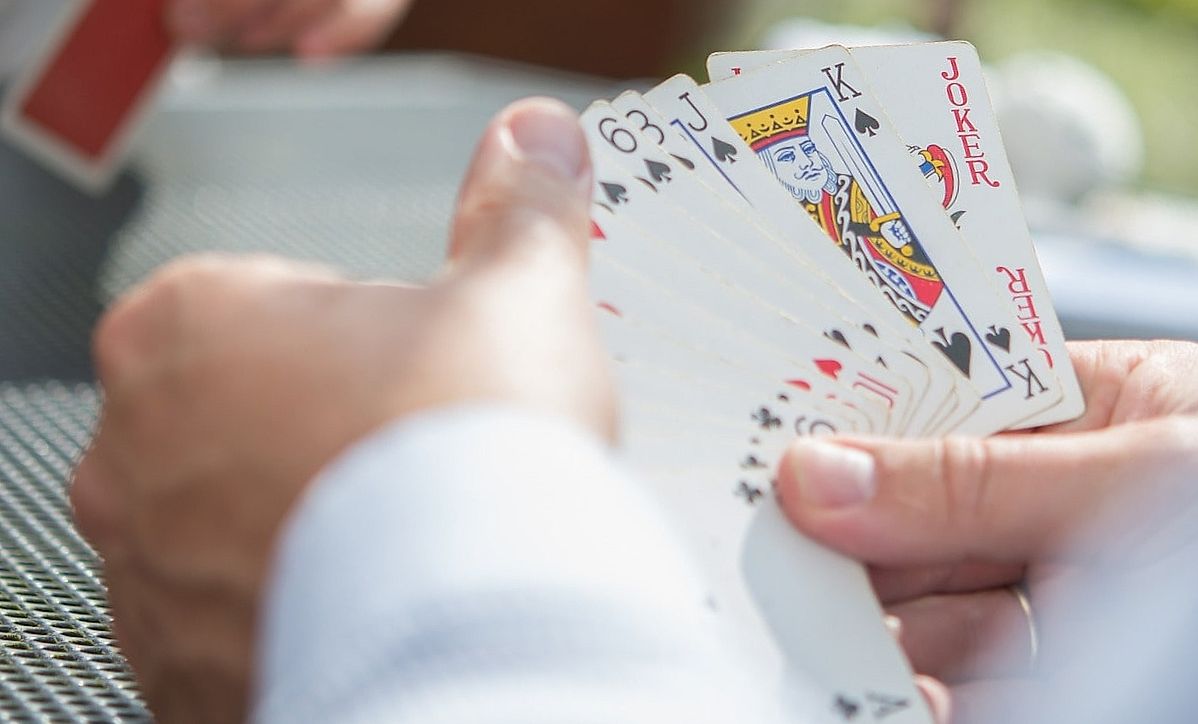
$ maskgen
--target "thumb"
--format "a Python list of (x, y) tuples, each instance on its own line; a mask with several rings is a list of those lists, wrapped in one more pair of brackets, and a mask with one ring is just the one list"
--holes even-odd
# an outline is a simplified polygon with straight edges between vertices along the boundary
[(1186, 482), (1197, 457), (1198, 420), (1178, 417), (1158, 419), (1079, 434), (1013, 434), (984, 439), (957, 438), (923, 441), (850, 439), (796, 442), (784, 458), (777, 477), (780, 501), (789, 518), (807, 535), (857, 558), (884, 567), (972, 562), (1019, 562), (1054, 553), (1078, 535), (1100, 527), (1107, 545), (1127, 544), (1127, 534), (1151, 525), (1168, 506), (1189, 502), (1195, 487)]
[(586, 140), (574, 111), (558, 101), (536, 97), (514, 103), (496, 117), (485, 132), (461, 190), (450, 245), (450, 261), (454, 271), (501, 266), (514, 269), (558, 272), (562, 264), (581, 273), (585, 268), (589, 239), (589, 214), (591, 167)]

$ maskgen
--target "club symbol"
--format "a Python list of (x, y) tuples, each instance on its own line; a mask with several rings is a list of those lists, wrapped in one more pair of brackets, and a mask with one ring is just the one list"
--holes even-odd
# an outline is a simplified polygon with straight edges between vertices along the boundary
[(987, 341), (992, 345), (1001, 349), (1005, 352), (1010, 352), (1011, 346), (1011, 334), (1008, 328), (1003, 328), (999, 329), (996, 325), (989, 326), (989, 332), (986, 336)]
[(857, 109), (855, 119), (855, 127), (858, 133), (863, 135), (868, 133), (870, 137), (875, 137), (880, 126), (880, 122), (875, 118), (866, 113), (860, 109)]
[(778, 417), (768, 408), (763, 406), (753, 413), (752, 418), (763, 430), (774, 430), (782, 427), (782, 420)]
[(736, 157), (738, 152), (736, 147), (716, 137), (712, 137), (712, 146), (713, 152), (718, 162), (723, 163), (736, 163)]
[(861, 713), (862, 707), (859, 703), (842, 694), (837, 696), (833, 704), (834, 711), (845, 721), (852, 721)]
[(741, 497), (750, 505), (755, 505), (760, 499), (764, 497), (764, 493), (761, 489), (742, 480), (740, 481), (735, 494), (739, 497)]
[(910, 706), (910, 702), (907, 698), (898, 696), (868, 692), (866, 695), (866, 699), (869, 703), (874, 718), (880, 720), (897, 713), (907, 710)]

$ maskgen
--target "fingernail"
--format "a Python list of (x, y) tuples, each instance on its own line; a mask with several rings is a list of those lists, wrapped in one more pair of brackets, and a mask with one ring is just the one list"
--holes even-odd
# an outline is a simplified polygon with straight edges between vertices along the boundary
[(518, 153), (524, 158), (565, 180), (575, 181), (582, 176), (587, 166), (588, 150), (577, 116), (565, 105), (549, 101), (529, 102), (508, 118), (508, 131)]
[(847, 508), (861, 505), (872, 499), (876, 491), (875, 470), (873, 457), (858, 449), (817, 441), (802, 441), (792, 448), (790, 462), (799, 497), (805, 504), (822, 508)]
[(892, 637), (896, 639), (900, 639), (902, 635), (903, 625), (901, 619), (896, 616), (890, 614), (886, 614), (884, 619), (885, 625)]

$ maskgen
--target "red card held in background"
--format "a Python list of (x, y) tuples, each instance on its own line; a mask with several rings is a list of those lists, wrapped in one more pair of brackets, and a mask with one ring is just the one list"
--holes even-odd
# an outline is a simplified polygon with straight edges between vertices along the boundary
[(81, 0), (63, 20), (39, 59), (30, 67), (5, 100), (4, 129), (22, 147), (89, 190), (101, 191), (110, 181), (134, 127), (146, 109), (175, 50), (164, 24), (165, 0)]

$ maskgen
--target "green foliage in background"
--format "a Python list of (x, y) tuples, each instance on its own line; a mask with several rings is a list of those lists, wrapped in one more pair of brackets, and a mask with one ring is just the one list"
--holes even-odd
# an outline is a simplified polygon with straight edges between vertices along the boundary
[[(1017, 52), (1049, 50), (1073, 54), (1107, 73), (1129, 96), (1140, 115), (1147, 145), (1147, 160), (1142, 187), (1198, 195), (1198, 0), (966, 0), (959, 2), (956, 37), (974, 42), (986, 62), (998, 62)], [(872, 25), (904, 23), (929, 31), (940, 0), (839, 0), (821, 3), (810, 0), (754, 0), (752, 8), (730, 42), (743, 47), (754, 44), (768, 26), (780, 19), (801, 15), (830, 22)]]

